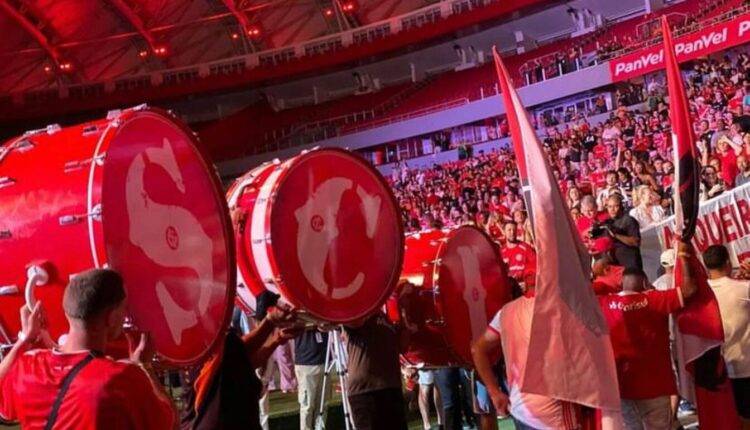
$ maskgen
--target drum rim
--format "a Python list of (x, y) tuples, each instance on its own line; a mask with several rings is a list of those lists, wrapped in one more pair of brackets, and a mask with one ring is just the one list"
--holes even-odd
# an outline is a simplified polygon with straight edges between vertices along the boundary
[[(190, 142), (197, 158), (203, 166), (218, 203), (218, 208), (221, 213), (217, 214), (221, 222), (225, 240), (227, 282), (226, 295), (224, 299), (226, 306), (225, 313), (216, 337), (209, 343), (199, 355), (191, 359), (183, 360), (177, 360), (167, 357), (157, 350), (155, 354), (159, 362), (168, 367), (177, 368), (191, 366), (202, 362), (224, 344), (224, 339), (228, 331), (233, 311), (236, 285), (236, 251), (234, 245), (234, 231), (229, 214), (228, 204), (215, 167), (205, 147), (196, 134), (181, 120), (169, 111), (153, 107), (147, 107), (139, 110), (123, 110), (122, 114), (115, 121), (119, 120), (120, 124), (116, 128), (113, 135), (108, 139), (107, 148), (111, 145), (124, 125), (143, 116), (152, 116), (164, 120), (174, 126), (185, 135)], [(105, 155), (101, 169), (106, 170), (109, 157)], [(102, 240), (106, 242), (104, 235), (102, 235)], [(106, 255), (107, 262), (110, 256)]]
[[(284, 297), (295, 307), (302, 309), (321, 321), (344, 324), (359, 321), (371, 315), (381, 308), (398, 284), (403, 263), (404, 251), (404, 231), (400, 216), (400, 209), (397, 201), (388, 183), (380, 172), (362, 157), (353, 152), (341, 148), (325, 147), (307, 151), (282, 162), (282, 166), (286, 169), (279, 177), (271, 193), (274, 200), (279, 188), (288, 178), (290, 173), (298, 164), (307, 159), (321, 154), (321, 152), (337, 154), (351, 159), (368, 170), (385, 191), (388, 199), (394, 210), (398, 240), (397, 249), (397, 258), (391, 271), (390, 284), (384, 289), (378, 300), (359, 316), (348, 318), (331, 319), (299, 306), (300, 302), (291, 298), (285, 285), (285, 281), (279, 272), (276, 263), (276, 254), (269, 242), (267, 246), (273, 269), (277, 272), (278, 280), (275, 284)], [(271, 235), (271, 220), (276, 206), (272, 204), (266, 214), (265, 226), (267, 230)]]

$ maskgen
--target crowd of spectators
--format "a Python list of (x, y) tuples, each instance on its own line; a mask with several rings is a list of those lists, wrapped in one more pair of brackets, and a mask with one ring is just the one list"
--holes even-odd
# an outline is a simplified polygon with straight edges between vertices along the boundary
[[(630, 97), (629, 102), (646, 99), (642, 109), (617, 108), (603, 123), (591, 124), (584, 118), (548, 129), (543, 143), (562, 192), (592, 254), (609, 251), (621, 241), (615, 237), (591, 238), (591, 227), (607, 220), (608, 203), (612, 197), (621, 202), (621, 214), (630, 216), (642, 230), (672, 214), (672, 188), (674, 173), (670, 123), (663, 85), (657, 77), (647, 77), (644, 85), (628, 87), (617, 94), (620, 102)], [(483, 227), (498, 243), (505, 244), (508, 239), (504, 225), (512, 224), (518, 240), (533, 244), (533, 235), (524, 205), (513, 152), (509, 147), (479, 153), (466, 159), (421, 169), (411, 169), (404, 164), (394, 169), (390, 181), (401, 207), (407, 232), (433, 227), (450, 227), (468, 223)], [(750, 182), (750, 134), (744, 124), (750, 111), (750, 57), (742, 52), (736, 55), (697, 61), (685, 73), (687, 89), (702, 166), (701, 199), (712, 198), (735, 186)]]

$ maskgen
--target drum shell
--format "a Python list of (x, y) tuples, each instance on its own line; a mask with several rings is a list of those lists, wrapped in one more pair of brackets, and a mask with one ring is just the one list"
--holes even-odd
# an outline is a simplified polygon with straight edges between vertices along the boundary
[[(112, 184), (121, 172), (130, 172), (122, 162), (130, 157), (146, 160), (143, 182), (147, 185), (154, 175), (161, 181), (163, 173), (147, 152), (138, 152), (145, 142), (129, 142), (127, 136), (158, 129), (165, 131), (164, 140), (173, 136), (175, 169), (181, 174), (200, 172), (201, 191), (210, 190), (211, 196), (197, 193), (191, 197), (210, 199), (212, 230), (219, 233), (212, 262), (215, 278), (197, 280), (202, 284), (211, 285), (210, 306), (210, 335), (195, 349), (180, 351), (161, 349), (162, 343), (158, 333), (152, 335), (157, 358), (164, 367), (196, 364), (213, 351), (229, 322), (234, 292), (234, 255), (231, 226), (226, 205), (218, 179), (190, 130), (165, 111), (141, 107), (114, 113), (110, 118), (60, 129), (52, 133), (41, 131), (19, 138), (31, 141), (33, 147), (27, 151), (11, 150), (0, 162), (0, 177), (15, 178), (13, 185), (0, 189), (0, 230), (10, 231), (10, 236), (0, 241), (0, 286), (17, 285), (20, 293), (0, 297), (0, 322), (12, 339), (19, 330), (18, 310), (22, 304), (26, 266), (38, 264), (49, 272), (49, 283), (35, 288), (35, 297), (43, 302), (53, 340), (67, 331), (67, 323), (61, 307), (63, 290), (73, 275), (95, 267), (109, 267), (122, 273), (128, 293), (130, 321), (139, 329), (151, 331), (150, 323), (142, 319), (142, 315), (153, 314), (152, 303), (139, 303), (135, 298), (144, 284), (140, 282), (144, 277), (160, 282), (167, 288), (190, 286), (176, 279), (188, 279), (174, 273), (143, 273), (137, 282), (130, 276), (140, 268), (127, 266), (130, 257), (122, 253), (125, 248), (113, 232), (137, 228), (139, 224), (148, 226), (151, 220), (127, 220), (115, 207), (114, 194), (127, 192), (127, 183)], [(177, 236), (183, 240), (174, 247), (182, 250), (193, 238)], [(159, 195), (160, 189), (143, 189), (144, 199), (156, 190)], [(178, 185), (191, 185), (191, 177), (185, 176)], [(17, 138), (5, 143), (6, 148), (15, 145)]]

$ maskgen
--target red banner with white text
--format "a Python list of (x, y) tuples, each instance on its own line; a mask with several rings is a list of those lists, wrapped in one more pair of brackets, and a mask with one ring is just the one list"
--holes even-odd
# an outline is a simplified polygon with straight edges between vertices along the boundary
[[(676, 38), (674, 46), (678, 63), (694, 59), (738, 45), (750, 42), (750, 13), (745, 13), (733, 19), (701, 29), (695, 32)], [(609, 64), (612, 81), (616, 82), (629, 79), (655, 71), (664, 67), (664, 53), (662, 43), (636, 51), (611, 60)]]

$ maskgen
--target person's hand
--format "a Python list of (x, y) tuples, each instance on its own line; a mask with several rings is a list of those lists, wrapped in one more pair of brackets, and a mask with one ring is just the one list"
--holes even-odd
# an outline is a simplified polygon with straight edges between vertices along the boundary
[(282, 306), (278, 305), (269, 309), (266, 315), (266, 318), (273, 326), (278, 327), (293, 324), (296, 318), (296, 313), (292, 309)]
[(688, 243), (683, 241), (678, 238), (675, 239), (676, 243), (678, 256), (688, 256), (692, 254), (692, 246)]
[(293, 326), (276, 329), (277, 335), (277, 339), (282, 343), (295, 338), (302, 334), (306, 328), (302, 325)]
[(750, 259), (746, 259), (745, 261), (741, 262), (740, 263), (739, 271), (738, 276), (739, 277), (743, 279), (750, 279)]
[(28, 306), (25, 303), (20, 310), (20, 316), (22, 328), (21, 332), (24, 341), (34, 343), (46, 329), (46, 318), (40, 301), (37, 301), (33, 309), (29, 310)]
[(501, 391), (497, 390), (489, 393), (492, 402), (498, 416), (503, 417), (507, 417), (509, 414), (509, 407), (510, 403), (507, 395)]
[(126, 331), (125, 334), (129, 348), (129, 358), (132, 363), (142, 365), (150, 364), (154, 356), (154, 352), (153, 345), (149, 337), (147, 332)]

